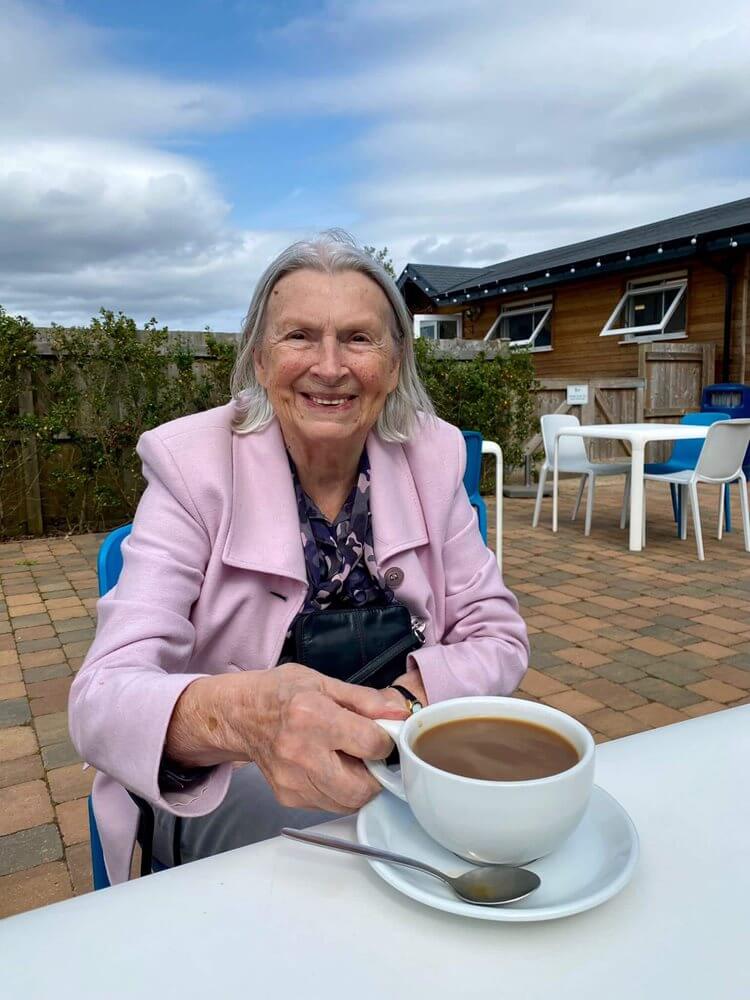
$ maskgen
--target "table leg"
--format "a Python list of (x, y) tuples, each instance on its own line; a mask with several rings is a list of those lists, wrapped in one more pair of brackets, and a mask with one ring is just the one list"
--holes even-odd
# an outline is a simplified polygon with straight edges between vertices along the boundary
[(630, 502), (629, 551), (642, 551), (643, 520), (644, 480), (644, 466), (645, 446), (643, 442), (632, 441), (631, 477)]
[(556, 434), (553, 452), (553, 493), (552, 516), (552, 529), (555, 534), (558, 530), (558, 496), (559, 474), (559, 438)]

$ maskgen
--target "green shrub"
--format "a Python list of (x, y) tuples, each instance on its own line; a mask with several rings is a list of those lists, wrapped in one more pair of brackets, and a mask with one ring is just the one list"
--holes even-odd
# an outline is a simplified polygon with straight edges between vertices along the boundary
[[(104, 310), (86, 327), (72, 328), (53, 327), (49, 334), (55, 357), (43, 357), (36, 354), (34, 327), (22, 317), (9, 317), (0, 307), (0, 537), (24, 531), (26, 477), (20, 440), (34, 438), (39, 461), (45, 529), (50, 532), (103, 530), (132, 517), (144, 486), (135, 446), (142, 432), (177, 417), (224, 403), (229, 399), (229, 377), (236, 351), (235, 342), (221, 342), (206, 333), (207, 357), (196, 359), (188, 341), (176, 339), (152, 320), (141, 330), (125, 315)], [(481, 355), (470, 361), (441, 359), (425, 340), (416, 341), (417, 366), (440, 416), (465, 429), (474, 429), (502, 445), (506, 467), (522, 463), (522, 447), (533, 431), (533, 366), (527, 352), (492, 359)], [(34, 414), (19, 413), (19, 394), (33, 386), (36, 398)], [(482, 485), (491, 488), (489, 476)]]
[[(480, 431), (485, 439), (497, 442), (503, 450), (504, 466), (508, 469), (522, 466), (524, 459), (523, 446), (535, 431), (534, 394), (536, 383), (532, 358), (528, 351), (513, 351), (507, 355), (490, 357), (480, 352), (471, 361), (440, 357), (436, 349), (428, 340), (420, 339), (415, 342), (418, 369), (439, 416), (463, 429)], [(483, 492), (491, 488), (490, 473), (484, 473), (482, 485)]]

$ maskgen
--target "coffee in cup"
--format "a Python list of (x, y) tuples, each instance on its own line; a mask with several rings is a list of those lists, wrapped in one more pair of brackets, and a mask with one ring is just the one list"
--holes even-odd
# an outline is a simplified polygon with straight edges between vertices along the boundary
[[(590, 732), (577, 720), (549, 706), (525, 700), (500, 697), (468, 697), (431, 704), (403, 722), (377, 720), (399, 746), (402, 772), (390, 771), (383, 762), (365, 761), (367, 767), (384, 787), (408, 803), (417, 821), (435, 841), (454, 853), (474, 863), (524, 864), (551, 853), (570, 835), (585, 814), (593, 785), (595, 747)], [(477, 754), (467, 765), (465, 750), (457, 750), (467, 737), (485, 748), (480, 752), (479, 775), (461, 772), (477, 766)]]

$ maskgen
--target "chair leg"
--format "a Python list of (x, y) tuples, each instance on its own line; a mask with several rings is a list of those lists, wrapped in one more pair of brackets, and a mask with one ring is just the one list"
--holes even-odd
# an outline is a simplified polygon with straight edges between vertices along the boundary
[(675, 483), (669, 483), (670, 489), (671, 499), (675, 523), (679, 530), (680, 520), (677, 493), (678, 488)]
[(750, 552), (750, 514), (748, 501), (747, 484), (746, 478), (742, 475), (739, 480), (740, 499), (745, 551)]
[(537, 494), (532, 522), (532, 526), (535, 528), (538, 526), (541, 510), (548, 467), (546, 461), (542, 465), (540, 472)]
[(630, 493), (630, 485), (631, 475), (629, 471), (625, 477), (623, 500), (620, 521), (620, 530), (626, 528), (627, 522)]
[(679, 519), (679, 536), (682, 541), (687, 540), (687, 499), (685, 495), (686, 487), (682, 485), (677, 487)]
[(589, 536), (591, 531), (592, 515), (595, 490), (595, 477), (594, 473), (588, 473), (588, 482), (587, 499), (585, 523), (585, 535)]
[(717, 533), (717, 540), (721, 540), (723, 531), (725, 506), (725, 500), (727, 485), (725, 482), (720, 485), (719, 498)]
[(570, 520), (575, 521), (578, 515), (585, 485), (586, 483), (586, 476), (582, 474), (580, 481), (574, 508)]
[(647, 481), (644, 479), (643, 488), (642, 522), (641, 525), (641, 540), (642, 550), (646, 547), (647, 532), (646, 527), (647, 522), (646, 518), (647, 506)]
[(700, 561), (705, 561), (704, 552), (698, 500), (697, 485), (695, 482), (691, 482), (688, 487), (695, 532), (698, 557)]
[(731, 484), (727, 484), (727, 487), (725, 496), (724, 515), (725, 515), (724, 522), (724, 528), (726, 533), (730, 533), (732, 529), (731, 524), (731, 490), (730, 488)]

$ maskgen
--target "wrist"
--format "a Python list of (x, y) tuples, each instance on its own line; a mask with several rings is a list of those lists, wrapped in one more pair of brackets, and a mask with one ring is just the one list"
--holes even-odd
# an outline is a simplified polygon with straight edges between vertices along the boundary
[(179, 765), (189, 767), (205, 767), (239, 759), (249, 759), (243, 753), (237, 737), (236, 728), (232, 725), (231, 708), (235, 700), (228, 689), (233, 678), (230, 674), (198, 678), (185, 688), (175, 706), (166, 737), (164, 751), (169, 759)]

